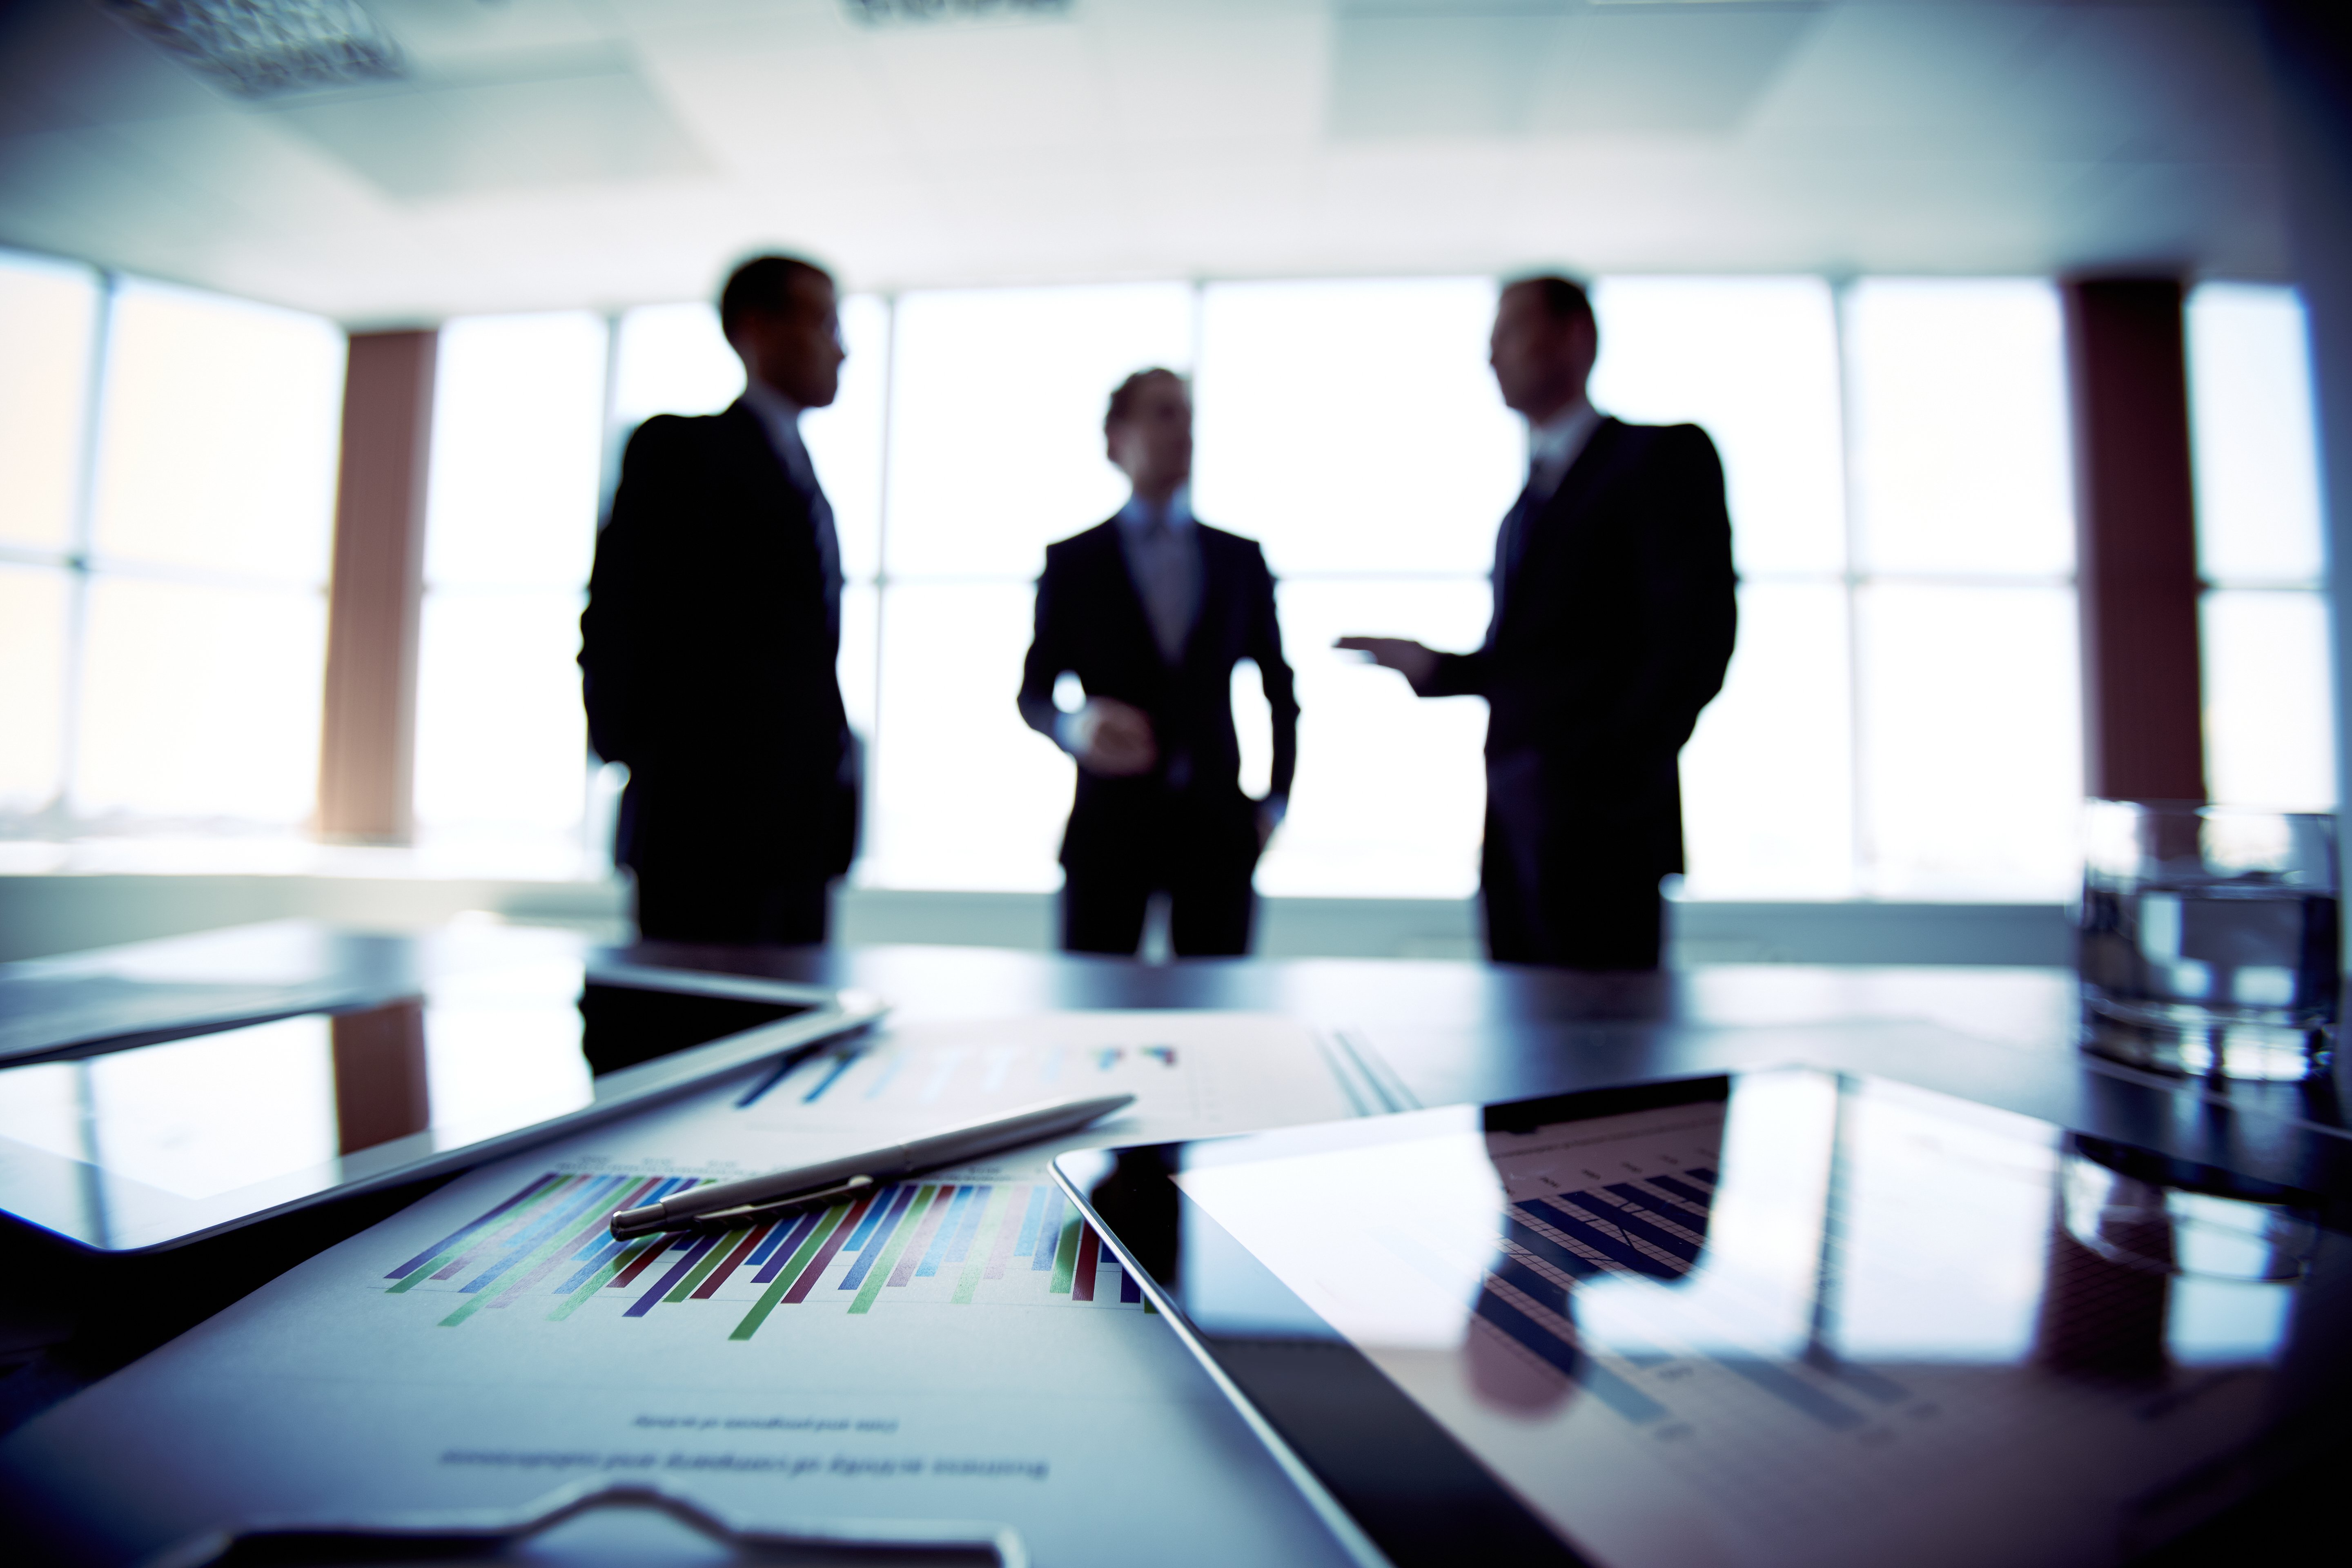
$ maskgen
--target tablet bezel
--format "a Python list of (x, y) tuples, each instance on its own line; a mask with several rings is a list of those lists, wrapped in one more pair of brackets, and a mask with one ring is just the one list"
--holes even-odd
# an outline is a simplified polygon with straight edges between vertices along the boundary
[[(1462, 1136), (1726, 1099), (1734, 1079), (1713, 1076), (1581, 1091), (1488, 1107), (1463, 1106), (1235, 1136), (1066, 1153), (1051, 1164), (1055, 1180), (1348, 1549), (1360, 1563), (1417, 1568), (1475, 1561), (1599, 1568), (1540, 1519), (1451, 1435), (1234, 1238), (1173, 1180), (1175, 1171), (1443, 1136)], [(1183, 1250), (1213, 1249), (1216, 1272), (1264, 1327), (1277, 1324), (1282, 1332), (1222, 1330), (1170, 1261), (1178, 1256)]]
[[(521, 1126), (485, 1127), (479, 1136), (467, 1136), (463, 1125), (435, 1127), (223, 1193), (192, 1199), (15, 1140), (0, 1138), (0, 1213), (99, 1254), (135, 1254), (170, 1249), (334, 1199), (461, 1170), (693, 1090), (729, 1072), (777, 1058), (786, 1066), (842, 1037), (870, 1026), (887, 1014), (887, 1005), (869, 994), (741, 975), (670, 969), (592, 956), (583, 964), (583, 983), (799, 1006), (807, 1010), (593, 1078), (589, 1102)], [(234, 1020), (194, 1019), (185, 1029), (19, 1054), (6, 1067), (95, 1056), (311, 1014), (334, 1016), (380, 1004), (371, 997), (288, 1011), (280, 1008)]]

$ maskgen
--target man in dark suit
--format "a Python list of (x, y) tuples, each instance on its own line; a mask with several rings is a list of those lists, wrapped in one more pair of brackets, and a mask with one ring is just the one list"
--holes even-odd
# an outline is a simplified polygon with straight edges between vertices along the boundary
[[(1179, 956), (1244, 954), (1251, 943), (1255, 862), (1283, 814), (1295, 768), (1297, 706), (1280, 644), (1272, 578), (1256, 542), (1200, 524), (1191, 514), (1192, 406), (1182, 380), (1156, 368), (1133, 374), (1112, 395), (1105, 427), (1110, 458), (1131, 480), (1134, 496), (1114, 519), (1048, 548), (1018, 705), (1025, 721), (1074, 754), (1078, 765), (1076, 792), (1063, 846), (1063, 946), (1066, 951), (1134, 954), (1151, 893), (1169, 893), (1171, 946)], [(1241, 659), (1255, 660), (1273, 718), (1273, 765), (1267, 799), (1252, 802), (1240, 788), (1231, 681)], [(1087, 700), (1076, 713), (1058, 710), (1053, 689), (1064, 672), (1076, 673)]]
[(1684, 868), (1677, 753), (1723, 680), (1736, 634), (1735, 580), (1720, 464), (1706, 433), (1694, 426), (1639, 426), (1598, 415), (1585, 395), (1598, 330), (1584, 289), (1564, 278), (1515, 281), (1502, 292), (1489, 356), (1505, 404), (1529, 420), (1531, 467), (1526, 488), (1500, 527), (1493, 578), (1494, 615), (1483, 647), (1468, 655), (1443, 654), (1404, 638), (1349, 637), (1339, 643), (1402, 672), (1420, 696), (1482, 695), (1490, 702), (1481, 896), (1489, 954), (1495, 961), (1610, 971), (1656, 968), (1663, 929), (1662, 878)]
[(831, 277), (804, 260), (761, 256), (734, 271), (719, 301), (723, 331), (748, 373), (744, 395), (716, 416), (650, 418), (630, 437), (608, 520), (598, 540), (580, 652), (591, 742), (600, 757), (629, 766), (614, 857), (635, 872), (637, 928), (646, 939), (809, 944), (825, 940), (831, 880), (848, 868), (856, 835), (856, 768), (836, 677), (842, 576), (832, 514), (796, 427), (801, 411), (833, 402), (844, 357)]

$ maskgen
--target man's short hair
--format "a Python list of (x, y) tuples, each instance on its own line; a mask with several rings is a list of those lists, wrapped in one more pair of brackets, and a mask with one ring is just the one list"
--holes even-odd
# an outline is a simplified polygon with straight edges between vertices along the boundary
[(1547, 315), (1555, 321), (1567, 326), (1581, 322), (1597, 330), (1597, 324), (1587, 288), (1580, 282), (1559, 274), (1543, 274), (1513, 279), (1505, 284), (1505, 290), (1523, 289), (1535, 291)]
[(806, 278), (831, 287), (834, 279), (824, 269), (799, 258), (772, 254), (754, 257), (737, 267), (724, 284), (718, 304), (722, 331), (731, 342), (743, 317), (756, 311), (780, 311), (789, 308), (794, 280)]
[(1104, 422), (1105, 435), (1108, 435), (1113, 427), (1133, 416), (1136, 402), (1145, 386), (1155, 380), (1164, 378), (1189, 393), (1189, 388), (1182, 375), (1166, 368), (1154, 366), (1137, 371), (1125, 379), (1111, 394)]

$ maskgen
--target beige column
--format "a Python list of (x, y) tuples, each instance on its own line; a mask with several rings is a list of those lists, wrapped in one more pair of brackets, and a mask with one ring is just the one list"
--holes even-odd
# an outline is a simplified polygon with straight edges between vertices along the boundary
[(2087, 792), (2095, 796), (2129, 800), (2201, 800), (2205, 797), (2196, 534), (2191, 477), (2182, 285), (2173, 279), (2074, 279), (2063, 289), (2073, 396)]
[(412, 838), (416, 681), (426, 485), (429, 463), (436, 336), (431, 330), (354, 334), (350, 340), (329, 621), (318, 824), (321, 837), (347, 842), (400, 844)]

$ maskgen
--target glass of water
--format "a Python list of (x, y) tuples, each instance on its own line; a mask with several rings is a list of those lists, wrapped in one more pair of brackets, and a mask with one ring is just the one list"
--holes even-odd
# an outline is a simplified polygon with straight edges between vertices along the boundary
[(2084, 1049), (2135, 1066), (2165, 1072), (2258, 1079), (2299, 1079), (2326, 1071), (2333, 1056), (2339, 1001), (2338, 875), (2334, 816), (2194, 805), (2093, 801), (2087, 808), (2084, 887), (2076, 921)]

